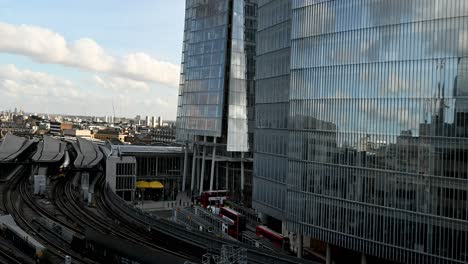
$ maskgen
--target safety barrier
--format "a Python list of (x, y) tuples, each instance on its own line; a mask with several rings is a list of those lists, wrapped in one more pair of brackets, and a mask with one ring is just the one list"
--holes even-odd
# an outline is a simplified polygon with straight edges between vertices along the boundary
[(129, 204), (117, 195), (106, 185), (104, 192), (104, 198), (108, 205), (114, 207), (115, 212), (126, 214), (139, 222), (159, 232), (191, 244), (205, 247), (208, 252), (220, 255), (223, 245), (227, 245), (239, 248), (245, 248), (247, 257), (249, 263), (271, 263), (275, 264), (284, 263), (316, 263), (309, 261), (281, 254), (276, 254), (270, 251), (248, 246), (240, 242), (219, 238), (208, 233), (196, 230), (189, 230), (183, 226), (165, 219), (160, 218), (156, 216), (143, 211)]

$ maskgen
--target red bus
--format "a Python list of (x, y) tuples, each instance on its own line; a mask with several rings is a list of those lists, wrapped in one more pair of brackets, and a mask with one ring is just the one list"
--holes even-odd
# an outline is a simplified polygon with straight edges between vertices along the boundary
[(275, 245), (280, 248), (287, 249), (289, 245), (289, 239), (267, 227), (262, 225), (263, 226), (257, 226), (256, 229), (256, 235), (267, 239), (273, 243)]
[(219, 216), (220, 216), (231, 221), (232, 223), (233, 224), (228, 227), (228, 235), (229, 235), (239, 240), (240, 240), (242, 231), (246, 230), (246, 223), (245, 216), (234, 210), (229, 208), (223, 207), (220, 210)]
[(212, 191), (207, 191), (203, 192), (199, 199), (200, 204), (205, 208), (206, 208), (211, 205), (212, 206), (216, 206), (220, 207), (224, 205), (224, 201), (229, 198), (228, 197), (228, 190), (216, 190)]

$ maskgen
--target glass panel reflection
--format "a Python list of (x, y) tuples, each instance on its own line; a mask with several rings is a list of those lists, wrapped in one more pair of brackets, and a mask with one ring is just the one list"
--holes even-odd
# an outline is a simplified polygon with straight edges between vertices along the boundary
[[(289, 165), (286, 213), (290, 230), (302, 230), (309, 236), (355, 250), (405, 263), (438, 263), (443, 260), (452, 263), (467, 262), (468, 242), (468, 136), (467, 132), (468, 86), (468, 3), (462, 0), (440, 1), (403, 0), (381, 1), (364, 0), (332, 1), (313, 0), (309, 1), (293, 0), (292, 24), (289, 141)], [(258, 121), (262, 126), (269, 121)]]

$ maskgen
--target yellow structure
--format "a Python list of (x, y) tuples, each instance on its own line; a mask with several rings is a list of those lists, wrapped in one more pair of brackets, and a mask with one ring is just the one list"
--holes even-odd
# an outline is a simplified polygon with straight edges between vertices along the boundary
[(152, 182), (144, 181), (137, 181), (136, 183), (136, 187), (139, 189), (163, 189), (164, 187), (162, 183), (158, 181), (150, 181)]

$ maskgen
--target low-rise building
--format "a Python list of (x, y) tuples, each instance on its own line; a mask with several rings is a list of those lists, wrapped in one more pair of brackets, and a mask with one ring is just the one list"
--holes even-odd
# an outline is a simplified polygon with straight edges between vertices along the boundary
[(73, 124), (71, 123), (70, 123), (51, 122), (50, 121), (50, 126), (49, 133), (53, 135), (62, 135), (64, 130), (68, 130), (73, 128)]
[(158, 194), (153, 195), (151, 199), (156, 200), (171, 200), (175, 198), (183, 183), (182, 174), (182, 170), (184, 155), (184, 150), (180, 147), (154, 146), (120, 145), (114, 145), (106, 142), (106, 147), (103, 148), (105, 153), (106, 161), (106, 181), (114, 192), (126, 200), (134, 200), (139, 187), (136, 183), (139, 181), (144, 181), (153, 183), (159, 182)]
[(97, 131), (94, 135), (94, 138), (97, 139), (105, 141), (112, 139), (116, 139), (122, 142), (124, 142), (126, 136), (120, 133), (118, 130), (114, 129), (103, 129), (105, 130), (101, 130)]
[(66, 129), (63, 131), (63, 135), (65, 136), (80, 137), (91, 137), (91, 131), (86, 129), (85, 130), (79, 129)]

